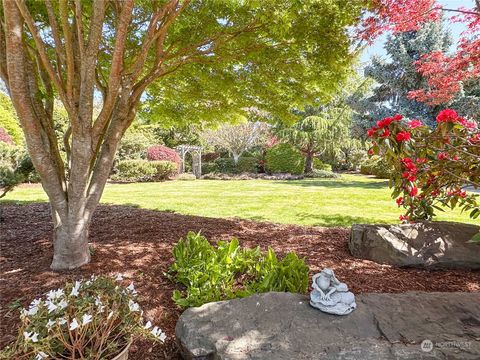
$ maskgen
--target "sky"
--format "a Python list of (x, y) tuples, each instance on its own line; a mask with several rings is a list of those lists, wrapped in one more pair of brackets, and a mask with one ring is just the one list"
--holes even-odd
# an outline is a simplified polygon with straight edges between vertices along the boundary
[[(361, 58), (361, 62), (364, 64), (369, 62), (370, 58), (374, 55), (385, 57), (386, 55), (385, 51), (383, 47), (384, 43), (386, 39), (386, 36), (382, 36), (373, 44), (365, 49), (362, 54)], [(456, 13), (450, 12), (446, 12), (446, 27), (450, 30), (453, 40), (452, 50), (455, 49), (455, 45), (460, 35), (460, 33), (466, 29), (464, 24), (460, 23), (452, 23), (447, 19)], [(436, 0), (439, 4), (446, 8), (454, 9), (458, 9), (459, 7), (474, 8), (474, 0)]]

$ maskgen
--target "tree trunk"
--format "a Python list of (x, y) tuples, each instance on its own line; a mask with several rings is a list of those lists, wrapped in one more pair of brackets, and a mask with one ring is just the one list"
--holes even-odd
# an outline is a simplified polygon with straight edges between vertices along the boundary
[(74, 216), (70, 216), (65, 223), (56, 218), (55, 212), (52, 209), (54, 221), (54, 233), (53, 237), (54, 247), (54, 251), (53, 260), (51, 264), (51, 269), (56, 271), (61, 270), (70, 270), (82, 266), (90, 261), (90, 253), (88, 243), (88, 234), (90, 222), (89, 217), (81, 214)]
[(313, 153), (306, 153), (305, 164), (304, 173), (311, 173), (313, 170)]
[(232, 153), (235, 166), (236, 164), (237, 166), (240, 157), (241, 155), (242, 154)]

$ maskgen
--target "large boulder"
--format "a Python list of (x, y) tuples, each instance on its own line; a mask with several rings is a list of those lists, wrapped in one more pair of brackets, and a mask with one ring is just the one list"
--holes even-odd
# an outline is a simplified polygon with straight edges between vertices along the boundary
[(348, 245), (351, 253), (355, 257), (374, 261), (379, 263), (411, 267), (480, 269), (480, 244), (467, 242), (480, 231), (480, 226), (450, 222), (423, 222), (411, 224), (383, 225), (353, 225)]
[(368, 359), (397, 360), (438, 359), (480, 359), (480, 293), (424, 293), (414, 292), (398, 294), (365, 294), (357, 296), (357, 309), (349, 315), (339, 316), (324, 313), (310, 306), (306, 295), (272, 292), (252, 296), (247, 298), (206, 304), (200, 307), (187, 309), (177, 322), (176, 335), (183, 358), (201, 360), (259, 360), (263, 359), (288, 360), (294, 359), (299, 360), (364, 360)]

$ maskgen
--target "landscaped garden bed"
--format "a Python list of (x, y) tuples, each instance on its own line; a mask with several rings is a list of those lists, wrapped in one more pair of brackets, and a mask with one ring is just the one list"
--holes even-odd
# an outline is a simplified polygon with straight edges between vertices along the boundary
[(430, 271), (415, 269), (401, 269), (351, 257), (346, 243), (351, 229), (344, 228), (326, 228), (276, 224), (243, 220), (219, 219), (182, 215), (123, 206), (100, 206), (95, 214), (90, 232), (92, 247), (92, 262), (72, 272), (53, 272), (49, 269), (52, 254), (50, 210), (48, 204), (2, 205), (3, 210), (1, 226), (0, 263), (2, 294), (1, 300), (0, 348), (15, 339), (19, 322), (19, 309), (29, 304), (33, 298), (38, 297), (53, 288), (61, 286), (66, 282), (93, 275), (123, 273), (125, 279), (133, 281), (139, 295), (139, 303), (145, 311), (145, 317), (153, 319), (168, 336), (166, 344), (153, 346), (149, 341), (137, 341), (132, 346), (130, 359), (167, 359), (176, 358), (177, 352), (174, 336), (174, 327), (181, 311), (171, 299), (173, 290), (184, 290), (169, 280), (165, 274), (173, 261), (172, 250), (175, 244), (190, 231), (200, 232), (211, 241), (228, 240), (235, 236), (239, 239), (241, 246), (251, 247), (260, 246), (263, 251), (270, 246), (282, 257), (288, 252), (292, 251), (305, 258), (311, 274), (325, 267), (331, 267), (339, 277), (346, 282), (355, 294), (371, 292), (438, 291), (480, 291), (480, 272), (459, 270)]

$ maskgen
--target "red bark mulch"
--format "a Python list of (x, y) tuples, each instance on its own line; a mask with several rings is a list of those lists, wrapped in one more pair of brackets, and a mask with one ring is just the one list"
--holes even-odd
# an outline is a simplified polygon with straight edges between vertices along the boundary
[(150, 359), (174, 359), (178, 357), (175, 343), (174, 330), (176, 321), (181, 312), (171, 300), (172, 291), (178, 287), (163, 276), (173, 259), (171, 253), (173, 245), (189, 231), (201, 232), (212, 241), (229, 239), (234, 236), (239, 238), (241, 245), (251, 247), (259, 245), (263, 250), (270, 246), (281, 255), (293, 250), (305, 258), (313, 274), (325, 267), (331, 267), (341, 281), (346, 282), (354, 293), (374, 292), (435, 291), (480, 291), (480, 272), (456, 270), (442, 271), (429, 271), (414, 269), (402, 269), (354, 258), (348, 253), (347, 242), (350, 229), (309, 227), (273, 224), (234, 219), (219, 219), (189, 216), (122, 206), (99, 206), (94, 216), (90, 232), (90, 237), (95, 249), (91, 263), (78, 270), (56, 274), (49, 269), (52, 256), (51, 232), (52, 228), (48, 204), (3, 205), (0, 228), (0, 349), (15, 338), (18, 324), (18, 310), (12, 310), (12, 303), (19, 301), (26, 307), (33, 298), (43, 295), (48, 290), (62, 285), (65, 281), (97, 274), (107, 274), (123, 273), (134, 282), (140, 296), (139, 301), (145, 311), (145, 316), (157, 324), (168, 334), (167, 344), (152, 347), (150, 343), (137, 341), (132, 347), (130, 356), (131, 360)]

